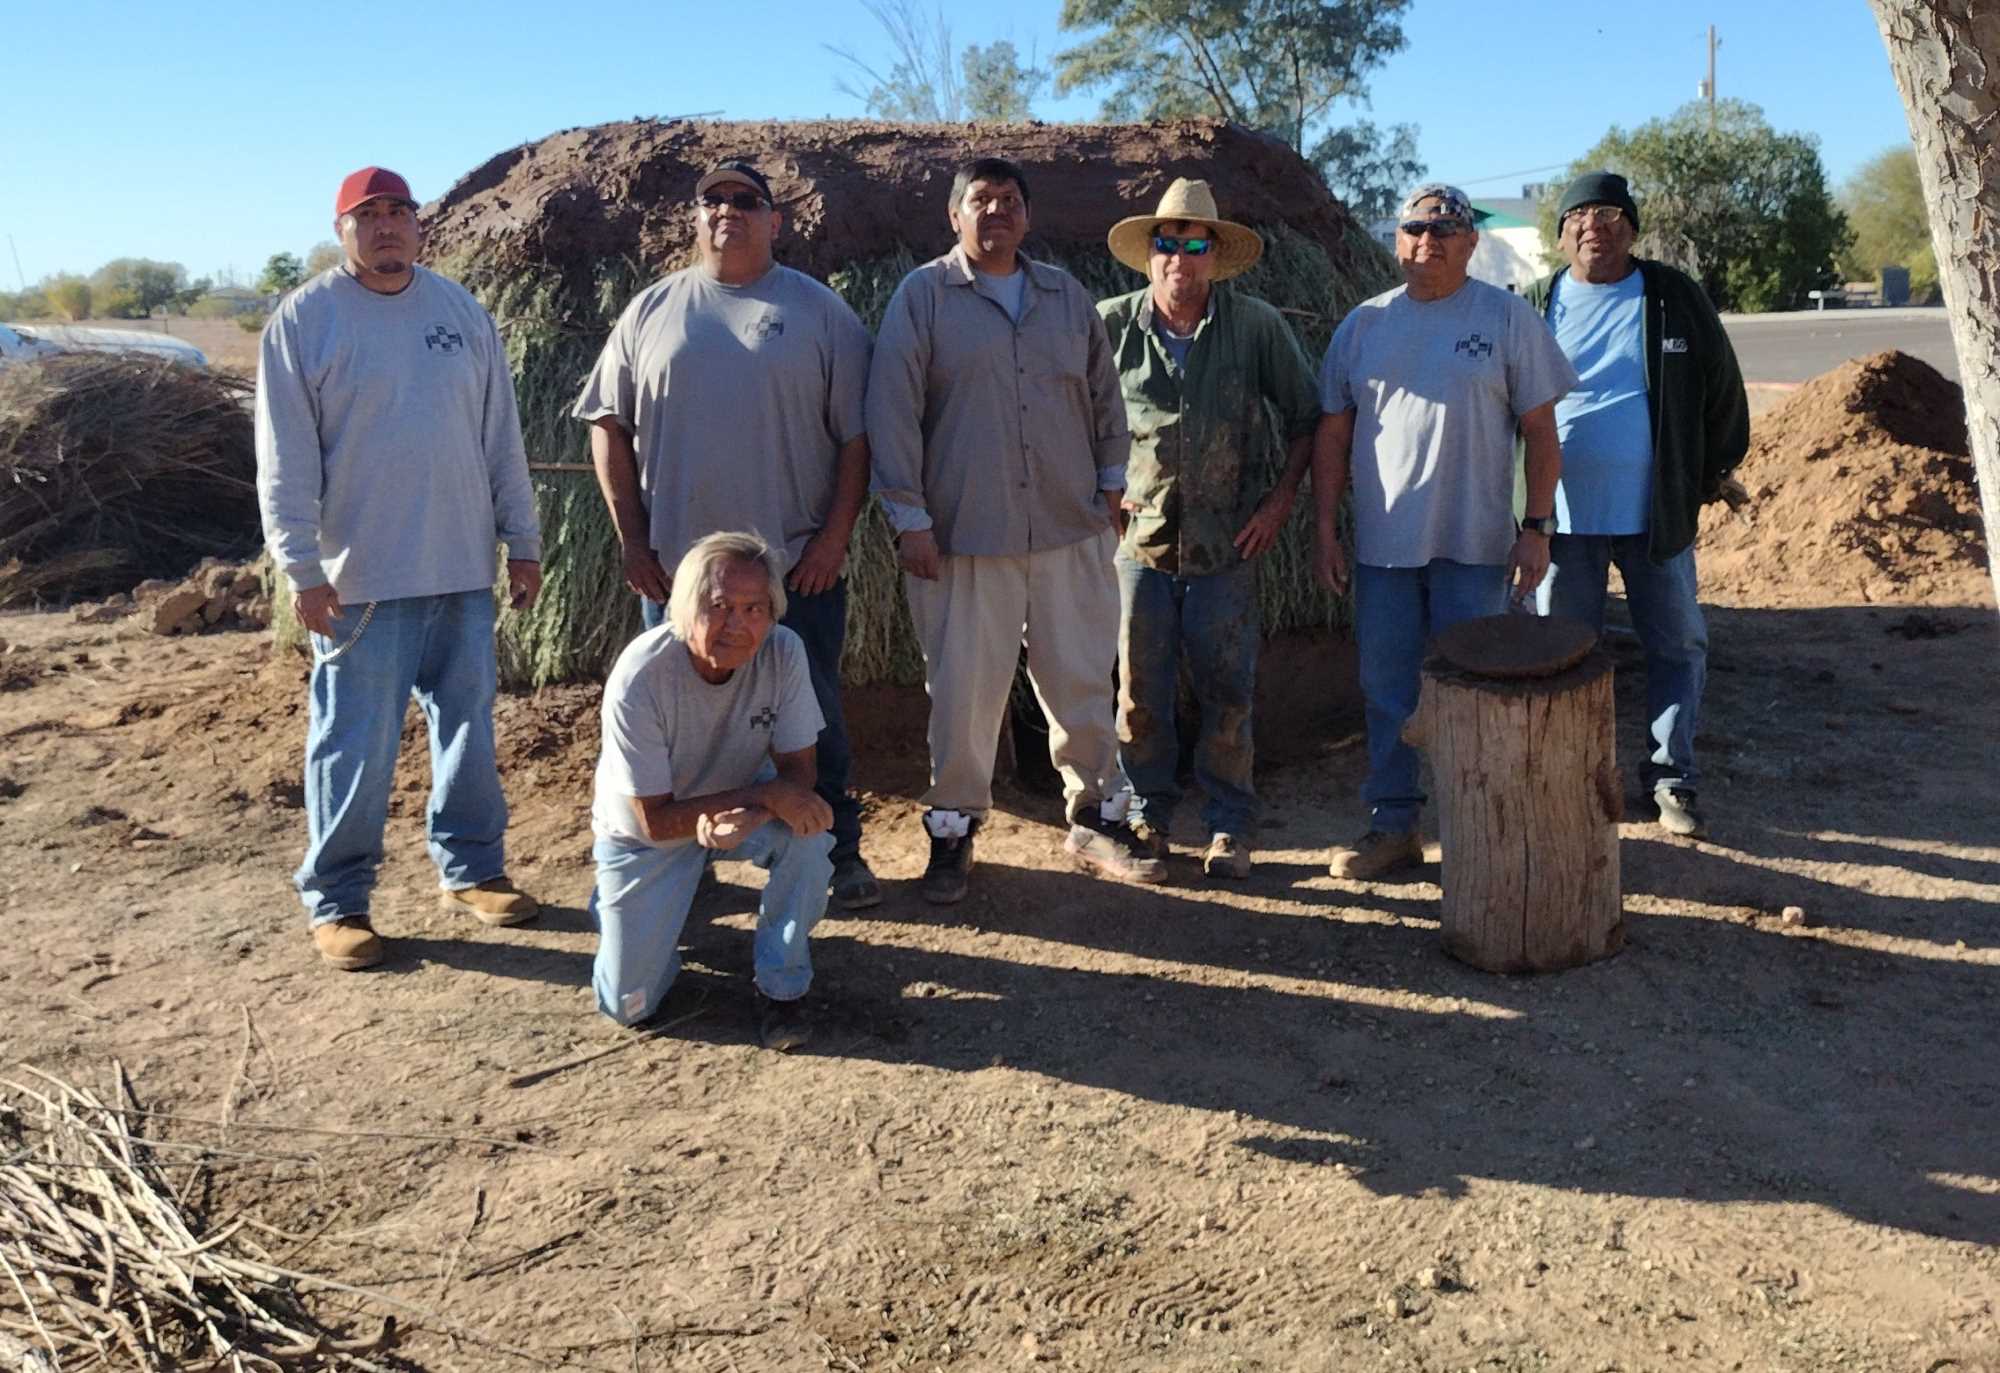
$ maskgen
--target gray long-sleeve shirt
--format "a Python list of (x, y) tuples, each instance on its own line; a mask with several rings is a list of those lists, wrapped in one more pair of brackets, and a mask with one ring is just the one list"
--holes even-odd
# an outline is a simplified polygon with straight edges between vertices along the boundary
[(1066, 546), (1101, 532), (1110, 519), (1099, 487), (1121, 485), (1130, 442), (1120, 385), (1102, 321), (1083, 286), (1061, 269), (1019, 258), (1028, 282), (1019, 319), (1015, 321), (988, 281), (972, 271), (961, 247), (912, 271), (900, 284), (885, 313), (870, 370), (866, 409), (875, 487), (899, 528), (921, 528), (924, 514), (946, 555), (1014, 555)]
[(495, 540), (506, 543), (510, 559), (540, 561), (540, 534), (507, 358), (490, 316), (463, 288), (419, 266), (410, 285), (392, 296), (370, 291), (341, 268), (323, 273), (284, 299), (262, 335), (256, 401), (257, 486), (267, 544), (296, 591), (331, 583), (344, 604), (461, 592), (495, 583)]

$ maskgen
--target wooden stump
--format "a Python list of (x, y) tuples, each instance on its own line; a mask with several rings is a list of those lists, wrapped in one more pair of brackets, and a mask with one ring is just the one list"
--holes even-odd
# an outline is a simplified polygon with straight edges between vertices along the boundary
[[(1517, 616), (1470, 622), (1454, 640), (1441, 635), (1437, 653), (1425, 664), (1420, 704), (1404, 735), (1430, 757), (1436, 784), (1442, 843), (1442, 926), (1446, 952), (1474, 966), (1496, 972), (1548, 971), (1577, 966), (1616, 953), (1624, 939), (1617, 825), (1622, 816), (1622, 782), (1616, 765), (1612, 662), (1580, 624)], [(1500, 676), (1473, 670), (1483, 661)]]

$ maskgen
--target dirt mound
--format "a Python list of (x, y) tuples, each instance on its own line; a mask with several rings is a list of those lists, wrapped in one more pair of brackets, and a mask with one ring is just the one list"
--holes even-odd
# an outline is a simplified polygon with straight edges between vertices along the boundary
[(946, 210), (954, 165), (981, 153), (997, 153), (1019, 162), (1030, 181), (1034, 247), (1104, 249), (1104, 234), (1115, 220), (1153, 202), (1176, 176), (1214, 178), (1224, 213), (1254, 224), (1284, 224), (1320, 244), (1340, 273), (1379, 270), (1358, 259), (1357, 224), (1304, 161), (1283, 143), (1233, 125), (1198, 119), (1142, 125), (895, 125), (869, 121), (713, 122), (639, 120), (567, 130), (498, 155), (460, 180), (427, 210), (430, 256), (440, 260), (478, 255), (483, 271), (525, 261), (580, 266), (615, 256), (635, 257), (652, 273), (692, 257), (692, 188), (705, 168), (728, 156), (745, 156), (767, 174), (788, 221), (778, 249), (784, 261), (823, 279), (846, 264), (885, 255), (899, 243), (926, 257), (950, 246)]
[(1893, 349), (1847, 363), (1813, 380), (1753, 422), (1752, 446), (1736, 475), (1754, 498), (1746, 523), (1716, 504), (1704, 511), (1699, 552), (1704, 593), (1726, 602), (1767, 605), (1921, 601), (1985, 606), (1993, 600), (1973, 465), (1968, 454), (1961, 389), (1926, 364)]
[(107, 623), (145, 612), (143, 621), (151, 632), (168, 636), (198, 633), (212, 629), (262, 629), (271, 622), (270, 598), (266, 586), (267, 561), (260, 559), (238, 563), (208, 557), (180, 583), (157, 578), (140, 583), (129, 593), (116, 593), (102, 601), (76, 607), (71, 614), (81, 624)]

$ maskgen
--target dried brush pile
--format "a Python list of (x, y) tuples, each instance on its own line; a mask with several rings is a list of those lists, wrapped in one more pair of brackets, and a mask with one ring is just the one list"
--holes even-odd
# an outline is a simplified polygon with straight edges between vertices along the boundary
[(392, 1316), (373, 1338), (343, 1343), (305, 1312), (295, 1290), (302, 1281), (337, 1288), (343, 1285), (276, 1267), (248, 1236), (253, 1223), (241, 1217), (211, 1229), (190, 1202), (205, 1191), (208, 1148), (151, 1140), (134, 1133), (131, 1117), (142, 1116), (122, 1068), (117, 1068), (115, 1103), (30, 1068), (34, 1082), (6, 1081), (0, 1101), (0, 1365), (9, 1369), (260, 1370), (310, 1368), (386, 1373), (409, 1365), (384, 1352), (397, 1338)]
[(179, 577), (205, 556), (243, 557), (259, 545), (250, 382), (227, 374), (188, 368), (164, 360), (80, 352), (0, 367), (0, 606), (41, 599), (103, 596), (150, 577)]

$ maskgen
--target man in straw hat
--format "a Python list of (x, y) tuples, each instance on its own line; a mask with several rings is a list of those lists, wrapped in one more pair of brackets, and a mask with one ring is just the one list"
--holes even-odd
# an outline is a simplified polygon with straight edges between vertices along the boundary
[[(1417, 824), (1423, 800), (1416, 752), (1400, 736), (1418, 701), (1421, 663), (1429, 638), (1454, 623), (1500, 612), (1531, 594), (1547, 569), (1555, 487), (1562, 467), (1553, 406), (1577, 381), (1576, 373), (1541, 318), (1520, 296), (1467, 276), (1477, 239), (1470, 202), (1458, 188), (1434, 182), (1416, 189), (1402, 206), (1395, 248), (1406, 284), (1360, 304), (1340, 323), (1325, 355), (1320, 377), (1322, 410), (1313, 459), (1318, 578), (1328, 587), (1343, 589), (1348, 576), (1336, 526), (1337, 505), (1352, 476), (1355, 566), (1354, 618), (1369, 756), (1363, 795), (1372, 815), (1367, 832), (1332, 856), (1331, 875), (1365, 881), (1422, 860)], [(1516, 428), (1526, 448), (1526, 515), (1517, 527), (1513, 506)]]
[[(1193, 767), (1205, 794), (1205, 873), (1242, 879), (1249, 874), (1256, 802), (1252, 776), (1252, 711), (1260, 624), (1255, 559), (1272, 546), (1291, 509), (1306, 470), (1319, 409), (1311, 371), (1293, 334), (1275, 307), (1221, 284), (1247, 270), (1262, 255), (1262, 240), (1252, 229), (1221, 217), (1207, 181), (1177, 179), (1150, 214), (1123, 218), (1107, 235), (1112, 255), (1149, 279), (1148, 287), (1101, 303), (1133, 438), (1124, 502), (1128, 522), (1115, 560), (1121, 600), (1119, 732), (1121, 764), (1135, 791), (1133, 831), (1154, 855), (1166, 858), (1172, 811), (1178, 799), (1176, 709), (1181, 661), (1185, 658), (1201, 717)], [(1287, 459), (1275, 485), (1263, 489), (1262, 457), (1282, 447)]]
[(257, 485), (268, 550), (292, 587), (294, 614), (311, 635), (313, 654), (304, 777), (308, 848), (295, 878), (321, 959), (342, 971), (372, 967), (385, 955), (369, 915), (405, 710), (413, 693), (429, 722), (432, 779), (426, 826), (444, 906), (495, 926), (534, 919), (538, 905), (503, 875), (507, 809), (497, 771), (492, 715), (496, 691), (494, 574), (496, 543), (507, 545), (506, 574), (514, 609), (526, 609), (540, 590), (540, 537), (507, 356), (492, 319), (462, 287), (414, 263), (423, 236), (409, 185), (395, 172), (371, 166), (348, 175), (337, 192), (335, 228), (346, 259), (284, 298), (262, 334), (256, 394)]
[(959, 243), (906, 276), (886, 309), (871, 365), (866, 414), (877, 491), (897, 537), (908, 600), (925, 658), (930, 717), (931, 783), (924, 820), (932, 851), (920, 890), (933, 903), (953, 903), (965, 896), (977, 831), (992, 802), (992, 777), (1000, 728), (1024, 640), (1029, 675), (1050, 721), (1049, 750), (1065, 788), (1065, 853), (1101, 875), (1136, 881), (1161, 881), (1165, 867), (1139, 847), (1124, 822), (1112, 686), (1118, 597), (1112, 566), (1129, 439), (1106, 334), (1089, 295), (1072, 275), (1019, 252), (1029, 225), (1029, 190), (1023, 169), (998, 157), (980, 157), (958, 168), (947, 215)]

